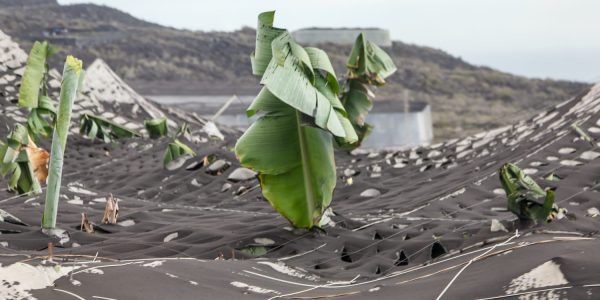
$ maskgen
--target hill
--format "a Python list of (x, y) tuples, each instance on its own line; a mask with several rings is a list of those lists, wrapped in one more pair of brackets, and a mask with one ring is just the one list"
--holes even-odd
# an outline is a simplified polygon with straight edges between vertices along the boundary
[[(109, 7), (89, 4), (61, 5), (52, 0), (0, 0), (0, 28), (27, 49), (35, 40), (49, 40), (61, 48), (60, 55), (54, 57), (57, 63), (68, 53), (72, 53), (90, 62), (97, 58), (102, 58), (122, 77), (143, 94), (252, 94), (258, 90), (258, 78), (251, 75), (249, 53), (254, 49), (255, 29), (245, 28), (232, 32), (205, 32), (174, 29), (137, 19), (128, 14)], [(389, 85), (377, 91), (380, 99), (409, 99), (413, 101), (425, 101), (431, 103), (434, 115), (435, 135), (440, 138), (462, 136), (479, 131), (508, 124), (528, 116), (541, 109), (565, 100), (590, 85), (585, 83), (555, 80), (530, 79), (470, 64), (441, 50), (408, 44), (396, 41), (388, 50), (398, 67), (398, 72), (389, 79)], [(330, 55), (339, 76), (344, 74), (344, 64), (350, 48), (336, 45), (321, 45)]]

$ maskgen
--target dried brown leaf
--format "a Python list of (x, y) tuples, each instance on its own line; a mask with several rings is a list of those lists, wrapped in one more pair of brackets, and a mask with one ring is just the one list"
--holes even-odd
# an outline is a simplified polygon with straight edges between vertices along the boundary
[(115, 199), (111, 193), (107, 198), (104, 214), (102, 221), (103, 224), (116, 224), (119, 211), (118, 202), (116, 198)]
[(45, 183), (47, 179), (48, 175), (49, 153), (45, 149), (38, 147), (29, 136), (29, 142), (26, 148), (27, 154), (28, 154), (33, 171), (36, 177), (40, 183)]
[(92, 223), (89, 220), (86, 213), (82, 213), (82, 217), (80, 229), (85, 232), (88, 233), (93, 233), (94, 231)]

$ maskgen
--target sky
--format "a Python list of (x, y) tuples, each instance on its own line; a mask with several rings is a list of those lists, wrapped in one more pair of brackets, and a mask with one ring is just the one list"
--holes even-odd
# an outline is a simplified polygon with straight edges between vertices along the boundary
[(230, 31), (246, 26), (255, 27), (257, 13), (271, 9), (277, 11), (275, 25), (292, 30), (307, 27), (379, 27), (389, 29), (394, 40), (442, 49), (471, 63), (530, 77), (600, 82), (600, 1), (596, 0), (362, 0), (221, 0), (215, 1), (193, 0), (58, 0), (61, 4), (84, 3), (104, 4), (127, 12), (136, 17), (159, 24), (183, 29), (207, 31), (213, 30)]

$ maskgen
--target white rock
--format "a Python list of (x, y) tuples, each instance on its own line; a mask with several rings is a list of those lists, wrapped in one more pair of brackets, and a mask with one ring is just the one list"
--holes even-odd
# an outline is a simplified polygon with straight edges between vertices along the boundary
[(594, 218), (599, 216), (600, 215), (600, 211), (599, 209), (595, 207), (588, 208), (586, 212), (588, 216), (594, 217)]
[(355, 170), (348, 168), (344, 170), (344, 176), (346, 177), (350, 177), (354, 176), (357, 172)]
[(118, 222), (118, 226), (119, 225), (123, 227), (129, 227), (135, 225), (135, 221), (130, 219), (129, 220), (125, 220), (125, 221)]
[(268, 246), (276, 244), (274, 243), (276, 242), (271, 239), (267, 238), (256, 238), (255, 237), (254, 242), (258, 244)]
[(437, 150), (433, 150), (429, 152), (427, 156), (428, 158), (432, 158), (440, 156), (443, 153)]
[(496, 232), (501, 231), (508, 232), (508, 231), (504, 225), (498, 220), (496, 219), (492, 219), (491, 224), (491, 229), (490, 227), (491, 232)]
[(228, 180), (236, 182), (240, 181), (244, 181), (252, 179), (256, 177), (257, 173), (255, 171), (245, 168), (241, 167), (236, 169), (228, 176)]
[(568, 154), (573, 153), (577, 150), (574, 148), (569, 147), (565, 147), (560, 149), (559, 149), (558, 153), (561, 154)]
[(493, 192), (495, 194), (501, 195), (505, 194), (505, 193), (504, 189), (500, 188), (496, 188), (498, 189), (494, 189)]
[(187, 160), (189, 160), (193, 156), (185, 154), (187, 155), (183, 155), (169, 162), (165, 167), (168, 171), (172, 171), (176, 170), (180, 168), (185, 164)]
[(376, 197), (381, 195), (381, 193), (380, 191), (376, 189), (371, 188), (364, 191), (360, 194), (360, 196), (365, 197), (371, 198), (372, 197)]
[(223, 185), (221, 189), (221, 192), (224, 192), (229, 190), (232, 186), (230, 183), (227, 183), (223, 184)]
[(599, 157), (600, 157), (600, 153), (593, 151), (584, 151), (579, 157), (582, 159), (589, 160), (593, 160)]
[(82, 199), (75, 199), (67, 201), (67, 203), (75, 205), (83, 205), (84, 203)]
[(567, 166), (578, 166), (583, 164), (583, 163), (578, 161), (572, 160), (563, 160), (559, 163), (562, 165)]

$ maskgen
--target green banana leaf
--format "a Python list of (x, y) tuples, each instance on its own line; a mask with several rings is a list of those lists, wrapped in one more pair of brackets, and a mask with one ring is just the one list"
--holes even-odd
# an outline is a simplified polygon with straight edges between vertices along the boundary
[(235, 148), (236, 155), (243, 166), (257, 171), (263, 194), (272, 206), (296, 227), (307, 228), (318, 226), (324, 211), (330, 205), (336, 177), (332, 135), (351, 142), (357, 141), (357, 137), (342, 105), (338, 98), (339, 86), (328, 56), (322, 50), (314, 48), (304, 48), (297, 44), (286, 30), (273, 28), (274, 12), (266, 12), (259, 15), (256, 48), (252, 56), (252, 64), (255, 75), (263, 75), (261, 82), (263, 88), (247, 110), (247, 116), (252, 116), (260, 112), (264, 113), (239, 139)]
[(56, 110), (52, 101), (49, 97), (45, 96), (41, 96), (39, 102), (39, 107), (31, 109), (27, 119), (27, 128), (30, 134), (35, 140), (39, 141), (39, 137), (48, 138), (51, 136), (53, 129), (54, 125), (53, 123), (56, 116)]
[(26, 148), (29, 142), (28, 130), (23, 126), (18, 123), (15, 128), (9, 135), (6, 143), (2, 143), (0, 147), (0, 174), (3, 176), (9, 176), (8, 187), (8, 191), (16, 191), (20, 194), (25, 193), (32, 193), (37, 194), (41, 193), (41, 187), (37, 178), (34, 174), (32, 165), (29, 159)]
[(51, 135), (53, 128), (53, 124), (56, 113), (53, 102), (48, 96), (48, 90), (46, 86), (46, 81), (49, 68), (46, 60), (57, 51), (46, 42), (35, 42), (28, 57), (25, 71), (23, 75), (19, 92), (19, 97), (18, 106), (31, 109), (27, 121), (27, 128), (30, 134), (34, 139), (39, 141), (40, 137), (47, 138)]
[(272, 58), (272, 51), (271, 42), (278, 36), (285, 32), (287, 30), (273, 27), (275, 11), (270, 11), (259, 14), (256, 36), (256, 43), (255, 50), (251, 55), (251, 63), (254, 76), (255, 75), (262, 75), (265, 71)]
[(558, 208), (555, 202), (555, 192), (551, 189), (544, 190), (529, 176), (528, 176), (519, 168), (515, 164), (506, 163), (499, 171), (500, 180), (507, 197), (507, 208), (521, 219), (525, 219), (537, 221), (544, 221), (549, 222), (557, 218), (561, 218), (567, 211), (562, 208)]
[(359, 79), (363, 82), (370, 85), (381, 85), (385, 84), (385, 79), (394, 73), (397, 69), (389, 55), (374, 43), (366, 40), (363, 33), (360, 33), (356, 40), (347, 63), (349, 79)]
[(347, 63), (348, 70), (346, 81), (342, 90), (341, 102), (346, 110), (348, 118), (352, 124), (355, 131), (358, 137), (358, 141), (353, 143), (348, 143), (342, 139), (336, 138), (336, 144), (338, 148), (350, 150), (359, 147), (364, 139), (369, 135), (373, 128), (370, 124), (365, 123), (366, 117), (373, 106), (372, 97), (374, 97), (373, 93), (369, 90), (369, 85), (381, 86), (385, 84), (385, 79), (394, 73), (397, 69), (392, 60), (386, 52), (370, 41), (366, 41), (364, 36), (361, 32), (356, 40)]
[(26, 68), (21, 81), (21, 85), (19, 91), (19, 98), (18, 105), (22, 107), (31, 108), (36, 108), (40, 107), (39, 102), (41, 94), (40, 93), (44, 87), (45, 81), (49, 68), (48, 69), (47, 59), (56, 52), (56, 49), (52, 47), (46, 42), (40, 42), (36, 41), (33, 46), (29, 54), (26, 65)]
[(168, 145), (163, 158), (163, 164), (165, 168), (173, 161), (180, 157), (184, 155), (195, 156), (196, 154), (190, 147), (175, 138), (172, 143), (168, 144)]
[(125, 127), (105, 119), (101, 117), (89, 114), (83, 114), (80, 118), (80, 134), (85, 137), (94, 140), (97, 138), (107, 143), (109, 143), (116, 139), (136, 137), (142, 136), (140, 134)]
[(144, 124), (148, 132), (151, 139), (156, 139), (167, 135), (168, 131), (167, 120), (166, 118), (158, 118), (156, 119), (146, 120), (145, 119)]

